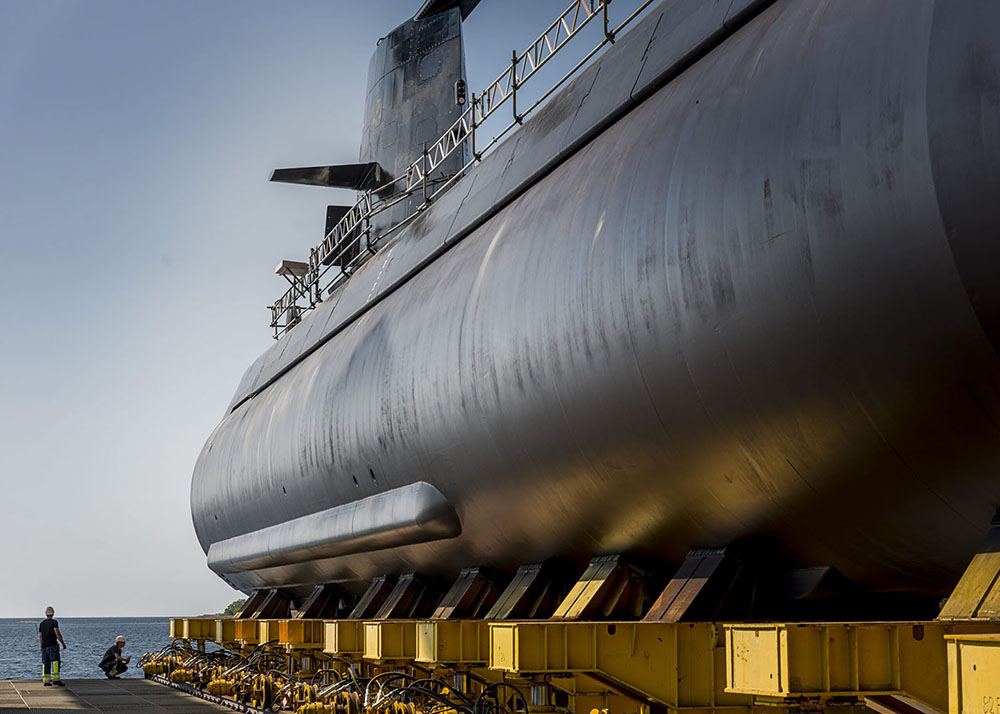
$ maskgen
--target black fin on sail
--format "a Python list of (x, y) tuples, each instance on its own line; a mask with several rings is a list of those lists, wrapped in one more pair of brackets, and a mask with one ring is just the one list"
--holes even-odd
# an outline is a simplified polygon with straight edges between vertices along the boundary
[(269, 181), (351, 189), (362, 191), (376, 188), (384, 183), (385, 175), (380, 165), (376, 162), (354, 164), (346, 164), (327, 166), (275, 169)]

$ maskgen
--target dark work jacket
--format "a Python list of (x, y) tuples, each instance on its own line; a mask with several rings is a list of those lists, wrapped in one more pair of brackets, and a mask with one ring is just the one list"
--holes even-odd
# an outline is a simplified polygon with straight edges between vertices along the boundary
[(121, 656), (121, 649), (115, 644), (106, 651), (99, 665), (102, 669), (106, 668), (117, 661), (116, 655)]

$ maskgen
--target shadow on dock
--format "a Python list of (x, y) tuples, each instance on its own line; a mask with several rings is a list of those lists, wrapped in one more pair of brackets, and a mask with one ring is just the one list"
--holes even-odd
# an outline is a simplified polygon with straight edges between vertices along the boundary
[(233, 713), (229, 709), (141, 679), (95, 680), (70, 680), (65, 680), (66, 687), (44, 687), (40, 681), (12, 680), (0, 680), (0, 714), (31, 711), (46, 714), (60, 714), (66, 712), (94, 712), (122, 714), (153, 714), (157, 712), (170, 712), (188, 714), (223, 712)]

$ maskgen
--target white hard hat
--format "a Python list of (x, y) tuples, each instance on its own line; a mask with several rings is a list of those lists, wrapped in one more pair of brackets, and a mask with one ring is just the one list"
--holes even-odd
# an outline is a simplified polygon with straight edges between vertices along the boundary
[(118, 642), (125, 642), (126, 640), (126, 638), (122, 635), (118, 635), (115, 641)]
[(45, 615), (48, 616), (54, 615), (54, 609), (52, 606), (48, 606), (45, 610)]

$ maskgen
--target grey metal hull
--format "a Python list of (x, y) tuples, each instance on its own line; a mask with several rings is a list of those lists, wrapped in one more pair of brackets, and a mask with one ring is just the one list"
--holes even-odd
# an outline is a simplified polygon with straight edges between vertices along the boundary
[(689, 549), (751, 539), (802, 565), (832, 564), (857, 581), (880, 587), (946, 593), (970, 558), (1000, 500), (1000, 295), (1000, 42), (1000, 3), (978, 0), (778, 0), (738, 29), (730, 2), (669, 2), (648, 20), (353, 277), (344, 290), (255, 363), (197, 462), (192, 485), (193, 520), (202, 547), (421, 481), (433, 485), (459, 514), (459, 536), (221, 574), (239, 588), (361, 582), (378, 574), (408, 571), (447, 575), (472, 564), (507, 568), (548, 558), (638, 550), (675, 562)]

